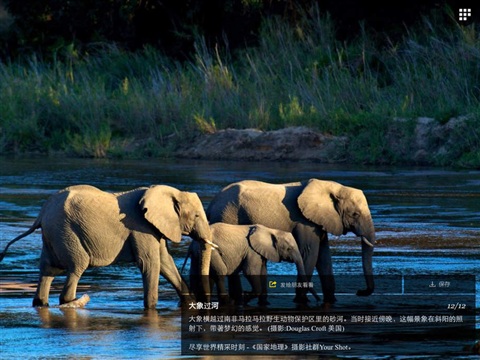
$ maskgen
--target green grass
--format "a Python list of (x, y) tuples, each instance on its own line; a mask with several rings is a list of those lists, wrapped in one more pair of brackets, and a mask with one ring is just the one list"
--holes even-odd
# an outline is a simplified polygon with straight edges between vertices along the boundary
[(453, 116), (467, 115), (471, 116), (467, 137), (459, 136), (455, 152), (431, 161), (438, 165), (480, 166), (480, 37), (471, 27), (458, 27), (447, 32), (444, 26), (426, 22), (400, 41), (379, 47), (372, 36), (365, 31), (354, 41), (347, 43), (336, 42), (333, 26), (329, 18), (314, 12), (293, 28), (276, 20), (270, 20), (263, 25), (258, 46), (232, 54), (219, 47), (209, 50), (199, 38), (195, 56), (188, 62), (181, 63), (171, 60), (152, 48), (136, 53), (123, 52), (113, 46), (101, 49), (92, 47), (89, 52), (80, 55), (71, 47), (64, 48), (57, 61), (46, 63), (35, 59), (0, 64), (0, 153), (47, 152), (62, 151), (77, 156), (97, 157), (114, 156), (165, 156), (172, 148), (172, 142), (188, 141), (197, 132), (210, 132), (225, 128), (256, 128), (268, 130), (290, 126), (305, 125), (333, 135), (348, 135), (351, 161), (369, 163), (402, 163), (402, 155), (388, 143), (385, 133), (395, 130), (408, 141), (413, 129), (410, 122), (394, 123), (395, 118), (413, 119), (419, 116), (432, 117), (444, 125)]

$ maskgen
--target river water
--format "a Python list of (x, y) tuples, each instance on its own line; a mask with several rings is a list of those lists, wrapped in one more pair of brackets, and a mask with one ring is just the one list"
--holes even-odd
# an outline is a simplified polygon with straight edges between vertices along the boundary
[[(107, 191), (120, 191), (152, 184), (166, 184), (185, 190), (197, 192), (206, 206), (215, 194), (227, 184), (244, 179), (254, 179), (280, 183), (315, 178), (335, 181), (363, 190), (367, 196), (377, 232), (378, 243), (375, 252), (375, 273), (381, 276), (441, 275), (449, 279), (464, 275), (476, 275), (474, 288), (461, 291), (479, 293), (480, 269), (480, 172), (422, 168), (390, 168), (300, 163), (260, 163), (152, 160), (94, 160), (33, 158), (29, 159), (0, 158), (0, 249), (31, 225), (46, 198), (57, 190), (73, 184), (90, 184)], [(41, 234), (37, 231), (11, 247), (0, 267), (0, 358), (75, 358), (79, 359), (116, 358), (188, 358), (193, 355), (182, 354), (180, 337), (181, 315), (176, 294), (166, 281), (161, 278), (157, 311), (147, 313), (143, 311), (141, 275), (134, 266), (114, 266), (87, 270), (80, 282), (78, 294), (88, 294), (92, 299), (84, 309), (32, 308), (31, 303), (38, 276), (37, 266), (41, 248)], [(330, 237), (335, 274), (362, 275), (358, 238), (350, 234), (339, 238)], [(178, 245), (170, 245), (170, 251), (180, 269), (190, 240), (186, 238)], [(293, 264), (279, 263), (267, 265), (270, 274), (294, 273)], [(467, 355), (475, 340), (471, 338), (453, 345), (456, 356)], [(59, 276), (54, 282), (50, 298), (50, 305), (58, 304), (58, 296), (65, 277)], [(373, 307), (380, 298), (373, 295), (358, 303)], [(478, 309), (479, 299), (474, 295), (473, 306)], [(342, 294), (339, 288), (339, 303), (341, 308)], [(355, 298), (343, 301), (356, 304)], [(349, 356), (348, 352), (334, 355)]]

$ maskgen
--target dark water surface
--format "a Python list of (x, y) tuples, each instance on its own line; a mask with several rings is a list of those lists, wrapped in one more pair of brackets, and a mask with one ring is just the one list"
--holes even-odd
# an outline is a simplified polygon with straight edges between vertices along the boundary
[[(357, 168), (345, 165), (340, 166), (298, 163), (261, 163), (174, 161), (125, 161), (54, 159), (14, 159), (0, 158), (0, 246), (2, 250), (8, 241), (28, 229), (46, 198), (57, 190), (73, 184), (90, 184), (108, 191), (118, 191), (154, 184), (165, 184), (198, 193), (205, 206), (220, 189), (230, 183), (244, 179), (256, 179), (271, 182), (287, 182), (315, 178), (338, 181), (342, 184), (362, 189), (367, 197), (377, 231), (378, 244), (375, 251), (375, 274), (387, 276), (446, 274), (452, 276), (468, 274), (476, 275), (476, 290), (478, 294), (480, 277), (480, 172), (418, 168)], [(41, 249), (41, 234), (37, 231), (11, 247), (0, 267), (0, 358), (126, 358), (182, 358), (180, 336), (181, 319), (177, 296), (171, 286), (161, 278), (157, 311), (147, 313), (143, 311), (141, 275), (134, 266), (114, 266), (87, 270), (81, 279), (78, 294), (89, 294), (91, 300), (84, 309), (32, 308), (31, 304), (38, 277), (38, 261)], [(339, 238), (331, 237), (330, 242), (333, 253), (335, 274), (361, 275), (360, 241), (350, 234)], [(181, 244), (169, 246), (177, 264), (181, 268), (190, 239), (186, 238)], [(268, 264), (269, 274), (294, 273), (295, 269), (291, 263)], [(55, 278), (50, 296), (50, 304), (56, 304), (65, 277)], [(359, 306), (373, 307), (379, 298), (374, 296), (358, 301)], [(464, 344), (458, 343), (458, 354), (464, 347), (473, 346), (473, 340)], [(340, 287), (339, 306), (343, 307)], [(357, 304), (354, 297), (351, 306)], [(478, 295), (475, 306), (479, 307)]]

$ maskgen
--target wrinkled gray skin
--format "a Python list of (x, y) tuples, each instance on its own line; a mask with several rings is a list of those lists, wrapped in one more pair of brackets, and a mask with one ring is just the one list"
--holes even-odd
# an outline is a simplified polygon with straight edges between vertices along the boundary
[[(219, 297), (222, 302), (228, 302), (228, 297), (225, 285), (225, 277), (228, 276), (230, 293), (236, 303), (241, 302), (242, 293), (239, 275), (242, 271), (252, 288), (252, 292), (245, 297), (247, 301), (258, 297), (260, 306), (267, 304), (267, 271), (266, 264), (267, 260), (275, 262), (284, 261), (295, 263), (299, 276), (305, 277), (305, 270), (302, 258), (297, 245), (291, 233), (266, 227), (262, 225), (233, 225), (222, 223), (211, 224), (212, 241), (219, 247), (211, 253), (210, 277), (216, 283)], [(200, 269), (201, 249), (199, 242), (192, 242), (188, 252), (191, 257), (190, 278), (191, 289), (201, 298), (201, 294), (198, 290)]]
[[(338, 236), (351, 231), (361, 238), (363, 270), (366, 282), (366, 289), (358, 290), (357, 296), (369, 296), (374, 290), (374, 285), (372, 264), (373, 246), (375, 242), (375, 230), (366, 198), (361, 190), (344, 186), (335, 182), (312, 179), (307, 181), (285, 184), (271, 184), (259, 181), (247, 180), (229, 185), (216, 195), (206, 210), (210, 223), (223, 222), (233, 224), (260, 224), (292, 233), (297, 243), (303, 259), (307, 277), (310, 281), (315, 266), (320, 276), (325, 303), (335, 303), (335, 287), (330, 250), (327, 237), (327, 232)], [(298, 290), (295, 301), (301, 303), (308, 301), (305, 291)]]
[(31, 228), (10, 242), (0, 259), (2, 259), (8, 247), (14, 242), (26, 236), (38, 228), (42, 229), (43, 246), (40, 261), (40, 277), (32, 306), (48, 306), (50, 286), (55, 276), (67, 272), (66, 282), (60, 296), (60, 304), (64, 304), (75, 300), (78, 281), (87, 268), (105, 266), (121, 261), (136, 262), (142, 274), (144, 293), (144, 305), (146, 309), (154, 309), (157, 303), (160, 272), (172, 284), (180, 296), (188, 291), (167, 248), (166, 239), (175, 242), (180, 242), (182, 235), (188, 235), (200, 241), (210, 242), (211, 233), (202, 204), (197, 194), (180, 191), (172, 187), (160, 185), (135, 189), (127, 192), (114, 194), (105, 192), (88, 185), (79, 185), (66, 188), (51, 196), (43, 206), (39, 215)]

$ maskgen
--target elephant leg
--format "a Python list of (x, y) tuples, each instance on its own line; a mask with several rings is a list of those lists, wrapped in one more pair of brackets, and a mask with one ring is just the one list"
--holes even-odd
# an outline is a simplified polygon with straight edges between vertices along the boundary
[(260, 269), (260, 274), (250, 275), (251, 279), (250, 283), (252, 286), (253, 293), (258, 299), (258, 303), (262, 306), (269, 305), (269, 302), (267, 300), (267, 274), (266, 261), (262, 259), (262, 263)]
[(293, 229), (292, 233), (296, 241), (303, 260), (306, 274), (309, 280), (310, 280), (314, 270), (317, 263), (318, 255), (320, 246), (320, 242), (315, 227), (303, 224), (299, 224)]
[[(313, 272), (317, 264), (319, 251), (320, 251), (320, 245), (319, 236), (317, 230), (314, 226), (298, 223), (292, 232), (292, 234), (296, 241), (304, 263), (306, 278), (298, 279), (298, 281), (311, 281)], [(296, 288), (296, 295), (293, 302), (304, 304), (308, 302), (307, 293), (307, 289), (303, 288)]]
[(326, 233), (323, 233), (320, 242), (319, 252), (316, 267), (319, 274), (323, 292), (324, 298), (324, 303), (328, 303), (331, 304), (336, 302), (335, 293), (335, 281), (333, 273), (333, 269), (330, 249), (328, 241), (328, 237)]
[(81, 270), (80, 273), (76, 272), (69, 272), (67, 276), (66, 282), (60, 296), (60, 305), (68, 303), (73, 301), (76, 300), (76, 292), (79, 280), (84, 271), (85, 270)]
[[(60, 295), (60, 305), (68, 303), (76, 300), (76, 294), (78, 283), (85, 270), (88, 268), (90, 261), (90, 257), (84, 249), (78, 248), (77, 251), (70, 251), (65, 247), (65, 255), (63, 261), (68, 264), (67, 269), (67, 276), (65, 284)], [(80, 242), (80, 238), (72, 238), (71, 242)]]
[(228, 276), (228, 285), (230, 298), (233, 299), (234, 303), (237, 305), (241, 305), (243, 302), (243, 295), (242, 286), (239, 274), (238, 273), (234, 273)]
[(200, 282), (200, 268), (199, 255), (192, 249), (193, 243), (190, 247), (189, 252), (191, 251), (191, 260), (190, 267), (189, 280), (190, 290), (195, 297), (197, 302), (203, 300), (202, 294), (202, 290)]
[(148, 270), (142, 272), (142, 277), (144, 292), (144, 305), (145, 309), (155, 309), (158, 301), (158, 294), (159, 280), (160, 266), (158, 263), (158, 267), (156, 264), (151, 266)]
[(252, 292), (246, 292), (244, 295), (244, 302), (247, 303), (251, 300), (257, 298), (258, 300), (258, 304), (262, 306), (268, 305), (266, 289), (266, 276), (260, 275), (249, 275), (245, 274), (245, 276), (252, 288)]
[(262, 264), (261, 271), (260, 279), (259, 279), (261, 287), (261, 290), (259, 300), (259, 304), (262, 305), (269, 305), (269, 303), (267, 300), (268, 293), (267, 286), (268, 277), (267, 276), (267, 272), (266, 261), (264, 260)]
[(243, 267), (243, 273), (248, 282), (252, 288), (251, 292), (246, 292), (244, 295), (244, 302), (247, 303), (252, 299), (257, 298), (259, 305), (267, 305), (268, 303), (266, 299), (267, 296), (266, 285), (267, 280), (266, 275), (266, 263), (264, 259), (260, 256), (256, 255), (248, 257)]
[(193, 301), (194, 297), (190, 293), (189, 287), (188, 286), (180, 274), (178, 270), (172, 257), (168, 251), (165, 240), (163, 238), (160, 242), (160, 255), (161, 271), (160, 273), (174, 288), (181, 300), (182, 301)]
[(203, 300), (202, 293), (202, 289), (200, 283), (200, 275), (196, 274), (195, 274), (191, 272), (189, 278), (190, 285), (190, 289), (195, 297), (197, 301), (199, 301)]
[(45, 306), (49, 306), (49, 294), (51, 286), (55, 276), (61, 274), (64, 270), (51, 266), (50, 261), (50, 256), (48, 250), (44, 244), (42, 251), (40, 262), (40, 275), (35, 295), (33, 301), (32, 306), (36, 307)]
[(158, 301), (159, 279), (161, 269), (160, 258), (160, 250), (158, 246), (158, 242), (155, 242), (149, 249), (143, 248), (137, 257), (137, 263), (142, 275), (144, 294), (144, 305), (145, 309), (155, 309)]
[(217, 291), (219, 302), (222, 304), (229, 304), (229, 297), (225, 283), (226, 279), (226, 275), (211, 275), (211, 278), (215, 281), (212, 281), (211, 288), (213, 288), (213, 282), (215, 282), (217, 287)]
[(49, 294), (52, 282), (53, 282), (54, 278), (54, 276), (47, 276), (41, 275), (39, 279), (38, 285), (37, 288), (33, 301), (33, 307), (49, 306)]

